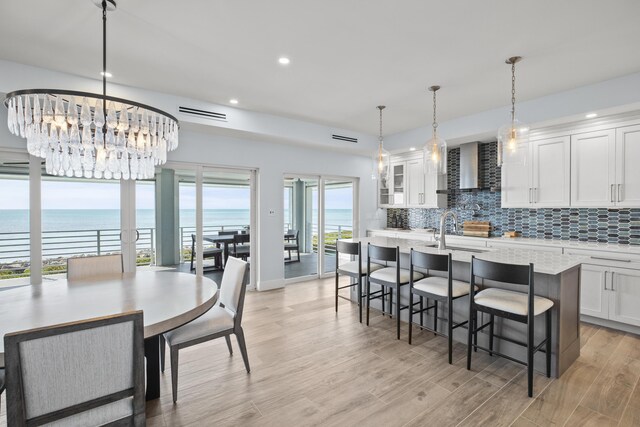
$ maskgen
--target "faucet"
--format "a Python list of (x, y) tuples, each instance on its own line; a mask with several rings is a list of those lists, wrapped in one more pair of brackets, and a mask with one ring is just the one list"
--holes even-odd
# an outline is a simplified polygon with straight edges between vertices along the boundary
[(438, 250), (446, 250), (445, 228), (445, 224), (447, 216), (451, 216), (453, 220), (454, 232), (458, 233), (457, 232), (458, 218), (456, 213), (452, 210), (445, 210), (442, 214), (440, 220), (440, 234), (438, 242)]

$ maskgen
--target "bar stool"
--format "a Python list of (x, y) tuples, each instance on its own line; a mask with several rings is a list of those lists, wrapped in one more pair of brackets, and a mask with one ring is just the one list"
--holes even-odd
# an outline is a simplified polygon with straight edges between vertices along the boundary
[[(471, 267), (470, 289), (474, 289), (476, 277), (493, 281), (528, 287), (527, 293), (507, 290), (493, 287), (484, 289), (476, 294), (470, 301), (467, 359), (467, 370), (471, 369), (471, 349), (481, 349), (527, 366), (528, 380), (528, 396), (533, 397), (533, 370), (534, 354), (539, 350), (546, 352), (546, 371), (547, 377), (551, 376), (551, 309), (554, 303), (546, 298), (534, 295), (534, 264), (524, 265), (516, 265), (493, 262), (478, 259), (472, 256)], [(527, 343), (522, 342), (505, 337), (494, 335), (498, 338), (527, 348), (527, 358), (526, 362), (493, 351), (494, 329), (494, 316), (510, 319), (527, 325)], [(545, 312), (546, 338), (540, 343), (534, 346), (535, 317)], [(477, 345), (477, 333), (486, 327), (490, 327), (489, 349)], [(490, 321), (478, 327), (477, 312), (489, 313)], [(472, 345), (472, 335), (476, 336)]]
[[(361, 253), (361, 242), (346, 242), (338, 240), (336, 243), (336, 260), (335, 283), (335, 311), (338, 312), (338, 297), (348, 299), (338, 294), (339, 289), (349, 288), (357, 286), (357, 294), (359, 310), (359, 320), (362, 324), (362, 307), (363, 297), (362, 280), (367, 274), (367, 264)], [(339, 275), (341, 274), (356, 279), (356, 282), (343, 286), (339, 287)], [(339, 253), (355, 256), (356, 260), (339, 265)], [(371, 271), (375, 271), (384, 267), (382, 264), (371, 263)]]
[[(381, 298), (382, 304), (382, 310), (384, 314), (384, 297), (389, 295), (389, 315), (393, 309), (393, 289), (396, 293), (396, 308), (395, 313), (397, 325), (397, 339), (400, 339), (400, 311), (410, 306), (401, 307), (400, 294), (401, 286), (409, 283), (411, 279), (418, 280), (424, 277), (422, 273), (416, 272), (410, 272), (410, 270), (400, 268), (400, 254), (399, 247), (390, 247), (378, 246), (368, 243), (367, 268), (367, 286), (366, 290), (367, 308), (366, 324), (369, 325), (369, 314), (371, 295), (370, 287), (372, 282), (381, 286), (381, 292), (374, 298)], [(395, 267), (385, 267), (374, 271), (370, 268), (373, 264), (371, 260), (387, 262), (396, 262)], [(389, 288), (389, 292), (385, 292), (385, 288)]]
[[(470, 291), (469, 283), (452, 279), (452, 254), (432, 254), (411, 250), (411, 256), (410, 271), (413, 272), (415, 267), (421, 268), (430, 271), (439, 271), (447, 273), (447, 277), (429, 276), (418, 281), (410, 280), (410, 311), (408, 344), (411, 344), (412, 334), (413, 315), (420, 313), (420, 326), (437, 334), (448, 338), (448, 352), (449, 364), (452, 364), (452, 334), (454, 329), (467, 324), (468, 320), (458, 323), (453, 323), (453, 301), (468, 295)], [(434, 308), (434, 318), (433, 329), (425, 328), (423, 324), (423, 314)], [(447, 318), (438, 318), (438, 302), (447, 302)], [(445, 320), (447, 324), (447, 334), (438, 333), (437, 325), (438, 319)], [(420, 298), (420, 309), (414, 312), (414, 294)], [(427, 307), (423, 307), (423, 298), (427, 298)], [(429, 299), (434, 301), (433, 305), (429, 306)], [(474, 292), (478, 289), (476, 285)]]

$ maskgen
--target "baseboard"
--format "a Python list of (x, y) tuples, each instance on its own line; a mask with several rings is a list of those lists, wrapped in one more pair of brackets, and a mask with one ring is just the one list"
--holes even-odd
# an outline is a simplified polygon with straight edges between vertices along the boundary
[(257, 285), (257, 290), (260, 291), (267, 291), (277, 289), (284, 288), (285, 284), (284, 279), (274, 279), (276, 280), (263, 281), (259, 281)]
[(584, 322), (606, 327), (613, 329), (620, 330), (624, 332), (632, 333), (640, 336), (640, 327), (635, 326), (609, 320), (597, 318), (585, 315), (581, 315), (580, 320)]

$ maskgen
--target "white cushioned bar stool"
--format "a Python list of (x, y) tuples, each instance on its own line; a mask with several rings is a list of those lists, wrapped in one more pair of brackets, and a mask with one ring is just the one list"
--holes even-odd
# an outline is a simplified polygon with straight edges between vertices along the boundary
[[(339, 290), (347, 288), (357, 287), (357, 297), (359, 309), (359, 320), (362, 324), (362, 315), (363, 289), (362, 285), (363, 279), (367, 274), (367, 267), (366, 258), (362, 257), (361, 242), (347, 242), (338, 240), (336, 243), (336, 261), (335, 284), (335, 311), (338, 312), (338, 297), (345, 298), (338, 294)], [(344, 275), (349, 277), (355, 279), (355, 282), (351, 282), (347, 285), (339, 286), (339, 275)], [(357, 259), (339, 265), (340, 258), (339, 254), (351, 255)], [(372, 272), (384, 267), (383, 265), (372, 263), (370, 268)]]
[[(518, 292), (495, 287), (483, 289), (470, 299), (467, 359), (467, 369), (471, 369), (471, 349), (481, 349), (527, 366), (528, 380), (528, 396), (533, 397), (533, 376), (534, 354), (540, 350), (546, 353), (546, 376), (551, 377), (551, 310), (554, 301), (534, 295), (534, 264), (524, 265), (517, 265), (492, 262), (478, 259), (472, 256), (471, 267), (470, 289), (474, 289), (476, 278), (484, 279), (509, 284), (527, 287), (527, 292)], [(494, 316), (513, 320), (527, 325), (527, 342), (521, 342), (507, 337), (494, 335)], [(527, 362), (493, 351), (494, 336), (498, 338), (527, 348)], [(546, 337), (538, 345), (534, 345), (535, 317), (544, 313), (545, 319)], [(489, 348), (484, 348), (477, 344), (477, 333), (489, 325), (490, 330), (489, 337)], [(479, 326), (477, 312), (489, 313), (490, 317), (489, 322)], [(472, 344), (472, 335), (476, 338)]]
[[(389, 295), (389, 315), (393, 310), (393, 290), (395, 290), (396, 296), (396, 301), (395, 314), (397, 325), (397, 339), (400, 339), (400, 311), (410, 306), (401, 307), (400, 294), (401, 286), (409, 284), (411, 279), (418, 280), (425, 276), (421, 273), (400, 268), (400, 254), (399, 247), (390, 247), (378, 246), (368, 243), (367, 258), (367, 286), (366, 291), (367, 309), (366, 324), (369, 325), (369, 318), (370, 302), (372, 298), (372, 294), (370, 288), (372, 283), (380, 285), (381, 289), (379, 293), (374, 293), (374, 298), (380, 298), (382, 302), (382, 310), (384, 314), (384, 297)], [(373, 271), (371, 266), (375, 264), (374, 261), (383, 262), (394, 262), (395, 266), (381, 268)], [(385, 288), (389, 288), (389, 292), (385, 292)]]
[[(432, 271), (446, 272), (447, 277), (429, 276), (417, 281), (411, 280), (410, 285), (410, 314), (408, 343), (411, 344), (412, 334), (413, 314), (420, 314), (420, 326), (437, 334), (448, 338), (448, 352), (449, 364), (452, 364), (452, 334), (454, 329), (467, 324), (468, 320), (458, 323), (453, 322), (453, 302), (457, 299), (467, 296), (470, 292), (469, 283), (452, 279), (452, 254), (432, 254), (411, 250), (411, 260), (410, 269), (412, 273), (416, 267)], [(423, 315), (433, 309), (434, 318), (433, 329), (425, 328), (423, 322)], [(447, 302), (447, 318), (439, 318), (438, 312), (438, 302)], [(447, 334), (439, 334), (437, 325), (439, 319), (447, 321)], [(420, 297), (420, 301), (414, 304), (414, 296)], [(427, 307), (423, 305), (423, 298), (427, 298)], [(415, 304), (421, 305), (419, 309), (414, 311)], [(429, 300), (433, 300), (434, 304), (429, 307)]]

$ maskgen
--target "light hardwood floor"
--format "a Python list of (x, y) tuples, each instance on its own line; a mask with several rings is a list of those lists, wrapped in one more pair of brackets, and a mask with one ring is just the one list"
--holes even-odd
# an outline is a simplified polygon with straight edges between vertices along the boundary
[[(402, 324), (403, 341), (395, 340), (395, 321), (374, 311), (370, 328), (358, 322), (356, 305), (340, 299), (339, 313), (335, 315), (333, 305), (333, 281), (329, 279), (290, 285), (284, 290), (247, 293), (244, 326), (252, 372), (247, 374), (234, 341), (234, 355), (230, 358), (223, 339), (182, 350), (180, 354), (179, 394), (177, 405), (172, 404), (169, 367), (162, 377), (162, 397), (147, 404), (148, 426), (255, 426), (359, 425), (364, 426), (471, 426), (579, 426), (640, 426), (640, 337), (589, 325), (582, 324), (582, 356), (560, 379), (550, 380), (540, 374), (535, 377), (535, 398), (527, 398), (525, 371), (522, 366), (478, 352), (474, 355), (472, 371), (466, 371), (466, 346), (455, 344), (453, 366), (447, 363), (445, 339), (426, 332), (417, 332), (413, 346), (406, 343), (406, 324)], [(5, 424), (4, 399), (0, 421)]]

